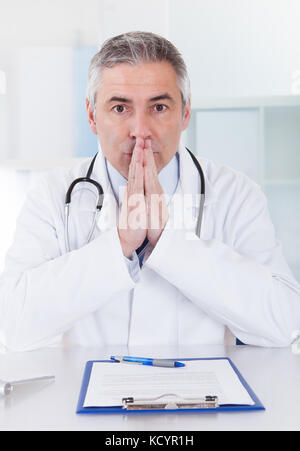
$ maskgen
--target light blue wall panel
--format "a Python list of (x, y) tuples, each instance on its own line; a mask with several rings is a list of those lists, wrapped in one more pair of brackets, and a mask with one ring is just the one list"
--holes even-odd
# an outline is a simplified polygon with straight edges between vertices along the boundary
[(211, 110), (197, 111), (196, 116), (196, 140), (197, 154), (212, 160), (218, 163), (224, 164), (241, 171), (245, 173), (254, 180), (259, 181), (260, 156), (259, 149), (259, 113), (258, 109), (238, 109), (236, 110)]
[(281, 185), (282, 184), (266, 186), (265, 188), (265, 192), (267, 196), (270, 212), (275, 228), (277, 236), (283, 247), (285, 257), (298, 281), (300, 281), (300, 206), (300, 182), (299, 184)]
[(300, 281), (300, 118), (300, 107), (269, 107), (262, 110), (258, 108), (242, 108), (194, 110), (188, 137), (188, 143), (195, 152), (199, 155), (241, 171), (260, 184), (267, 197), (271, 217), (275, 227), (277, 237), (282, 244), (284, 255), (296, 278)]
[(265, 161), (266, 179), (271, 180), (291, 180), (300, 179), (300, 107), (286, 107), (266, 108), (265, 113)]

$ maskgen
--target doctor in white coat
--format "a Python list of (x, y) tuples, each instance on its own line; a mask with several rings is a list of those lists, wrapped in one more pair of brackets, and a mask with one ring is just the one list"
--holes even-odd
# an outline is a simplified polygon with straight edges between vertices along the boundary
[[(188, 78), (182, 57), (171, 43), (151, 33), (135, 32), (116, 37), (106, 42), (93, 59), (90, 67), (87, 103), (88, 118), (91, 130), (99, 136), (99, 152), (96, 158), (91, 177), (101, 184), (104, 194), (103, 206), (89, 242), (87, 238), (91, 230), (98, 193), (95, 186), (87, 182), (77, 184), (72, 192), (67, 234), (65, 220), (65, 195), (73, 180), (86, 175), (91, 160), (85, 161), (69, 171), (62, 170), (51, 173), (30, 193), (18, 219), (14, 242), (7, 255), (5, 269), (0, 282), (0, 341), (10, 350), (29, 350), (55, 344), (74, 344), (91, 346), (114, 345), (178, 345), (223, 344), (228, 331), (244, 343), (262, 346), (285, 346), (290, 343), (293, 331), (300, 328), (300, 288), (285, 262), (269, 216), (265, 196), (257, 185), (242, 174), (199, 157), (205, 177), (206, 194), (200, 238), (195, 233), (201, 184), (198, 172), (186, 149), (180, 143), (180, 134), (188, 125), (191, 110)], [(138, 257), (135, 249), (148, 242), (142, 261)]]

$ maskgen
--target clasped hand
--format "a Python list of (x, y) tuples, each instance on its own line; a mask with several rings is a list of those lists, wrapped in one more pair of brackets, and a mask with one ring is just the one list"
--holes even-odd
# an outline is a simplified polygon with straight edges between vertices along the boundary
[(129, 168), (128, 181), (125, 191), (121, 210), (118, 230), (120, 241), (124, 255), (128, 257), (140, 246), (147, 237), (152, 246), (155, 247), (168, 220), (169, 214), (164, 193), (159, 181), (150, 139), (137, 138)]

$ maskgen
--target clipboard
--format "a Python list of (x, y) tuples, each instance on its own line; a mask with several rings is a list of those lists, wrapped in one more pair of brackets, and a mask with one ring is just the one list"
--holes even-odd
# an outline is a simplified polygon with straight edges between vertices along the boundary
[(266, 410), (262, 403), (248, 384), (230, 358), (226, 357), (217, 357), (215, 358), (191, 358), (175, 359), (182, 361), (207, 360), (227, 360), (236, 374), (241, 383), (248, 393), (254, 404), (250, 405), (244, 405), (240, 404), (236, 405), (232, 404), (224, 404), (216, 405), (215, 400), (209, 399), (214, 397), (210, 396), (206, 397), (208, 402), (204, 405), (200, 407), (196, 406), (192, 408), (170, 408), (166, 407), (162, 408), (149, 408), (127, 409), (123, 406), (105, 407), (84, 407), (84, 402), (88, 387), (92, 369), (95, 362), (105, 362), (115, 364), (109, 360), (93, 360), (86, 362), (86, 364), (83, 376), (76, 412), (78, 414), (126, 414), (147, 413), (151, 412), (156, 413), (169, 413), (173, 412), (177, 413), (182, 412), (208, 413), (211, 412), (215, 413), (222, 412), (236, 412), (255, 411)]

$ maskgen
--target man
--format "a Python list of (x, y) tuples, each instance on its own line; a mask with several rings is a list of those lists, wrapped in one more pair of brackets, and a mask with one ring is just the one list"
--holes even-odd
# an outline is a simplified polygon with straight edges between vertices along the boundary
[[(200, 238), (194, 233), (199, 211), (200, 176), (188, 152), (180, 143), (181, 132), (188, 126), (191, 112), (189, 85), (185, 64), (175, 47), (168, 41), (151, 33), (135, 32), (109, 39), (92, 60), (89, 72), (87, 110), (90, 129), (99, 136), (99, 152), (89, 175), (96, 183), (77, 183), (72, 192), (69, 218), (65, 220), (64, 205), (65, 195), (74, 179), (85, 176), (91, 164), (89, 159), (69, 172), (56, 172), (42, 181), (38, 189), (31, 192), (19, 218), (14, 242), (8, 254), (0, 288), (1, 304), (0, 329), (2, 342), (10, 349), (25, 350), (53, 344), (108, 345), (191, 345), (224, 343), (227, 330), (244, 343), (265, 346), (284, 346), (290, 344), (292, 332), (300, 327), (300, 290), (281, 254), (268, 213), (265, 198), (258, 186), (241, 174), (203, 159), (199, 158), (205, 177), (206, 197)], [(99, 218), (94, 214), (99, 192), (98, 182), (105, 193)]]

